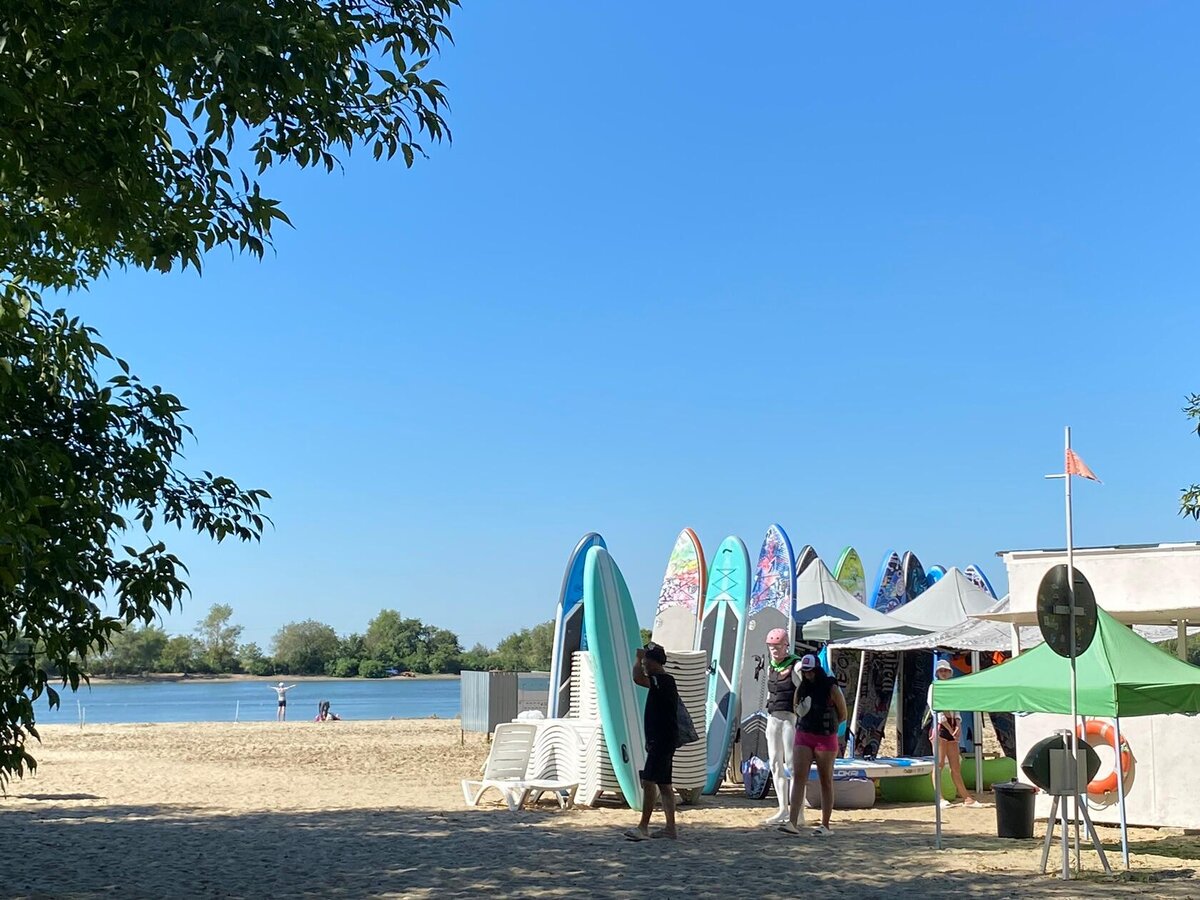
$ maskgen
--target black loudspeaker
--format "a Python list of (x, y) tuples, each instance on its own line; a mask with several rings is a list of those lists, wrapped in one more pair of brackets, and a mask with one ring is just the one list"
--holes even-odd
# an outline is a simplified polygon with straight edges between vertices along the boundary
[[(1043, 739), (1033, 746), (1021, 764), (1021, 769), (1031, 782), (1044, 791), (1050, 792), (1050, 750), (1070, 750), (1070, 734), (1055, 734)], [(1093, 780), (1101, 765), (1100, 759), (1093, 748), (1081, 738), (1078, 743), (1079, 752), (1084, 755), (1088, 781)]]

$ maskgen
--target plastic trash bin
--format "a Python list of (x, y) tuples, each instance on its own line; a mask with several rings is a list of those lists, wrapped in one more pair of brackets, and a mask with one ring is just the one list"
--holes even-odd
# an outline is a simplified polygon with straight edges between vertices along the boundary
[(997, 835), (1002, 838), (1028, 839), (1033, 837), (1034, 823), (1034, 800), (1037, 788), (1015, 780), (993, 784), (997, 817)]

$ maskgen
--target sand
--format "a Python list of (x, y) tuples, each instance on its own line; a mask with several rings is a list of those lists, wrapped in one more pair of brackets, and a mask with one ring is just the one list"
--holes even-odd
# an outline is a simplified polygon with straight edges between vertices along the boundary
[[(933, 812), (930, 806), (896, 806), (835, 814), (833, 836), (792, 838), (758, 824), (774, 806), (746, 801), (735, 788), (681, 810), (679, 841), (626, 842), (620, 833), (636, 821), (633, 812), (618, 806), (560, 811), (552, 802), (513, 814), (497, 801), (472, 810), (464, 807), (459, 780), (477, 774), (488, 751), (480, 736), (461, 737), (456, 721), (381, 722), (130, 725), (44, 728), (37, 775), (12, 783), (0, 805), (0, 846), (4, 847), (3, 895), (14, 897), (478, 897), (488, 895), (563, 898), (641, 897), (690, 889), (693, 896), (946, 897), (1200, 896), (1200, 838), (1154, 829), (1132, 829), (1133, 875), (1104, 879), (1094, 854), (1084, 854), (1085, 882), (1066, 883), (1037, 873), (1041, 842), (996, 839), (994, 809), (951, 808), (946, 815), (946, 851), (933, 850)], [(1119, 863), (1118, 830), (1100, 827), (1111, 861)]]

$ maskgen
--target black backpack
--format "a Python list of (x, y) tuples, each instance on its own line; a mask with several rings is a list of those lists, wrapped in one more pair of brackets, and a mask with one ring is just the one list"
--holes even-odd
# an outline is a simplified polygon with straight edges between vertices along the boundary
[(681, 698), (677, 700), (677, 732), (676, 749), (695, 742), (700, 739), (689, 713)]

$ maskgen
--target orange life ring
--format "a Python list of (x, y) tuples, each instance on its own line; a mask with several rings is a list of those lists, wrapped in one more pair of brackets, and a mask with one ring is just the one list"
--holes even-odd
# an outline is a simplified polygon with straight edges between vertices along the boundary
[[(1086, 735), (1094, 735), (1109, 746), (1113, 747), (1115, 753), (1119, 755), (1120, 760), (1119, 769), (1123, 780), (1128, 773), (1133, 758), (1127, 740), (1122, 736), (1119, 749), (1117, 746), (1115, 728), (1111, 722), (1098, 719), (1090, 719), (1077, 729), (1079, 738), (1086, 740)], [(1118, 770), (1116, 766), (1107, 776), (1095, 778), (1087, 785), (1088, 794), (1101, 795), (1116, 791), (1118, 786)]]

